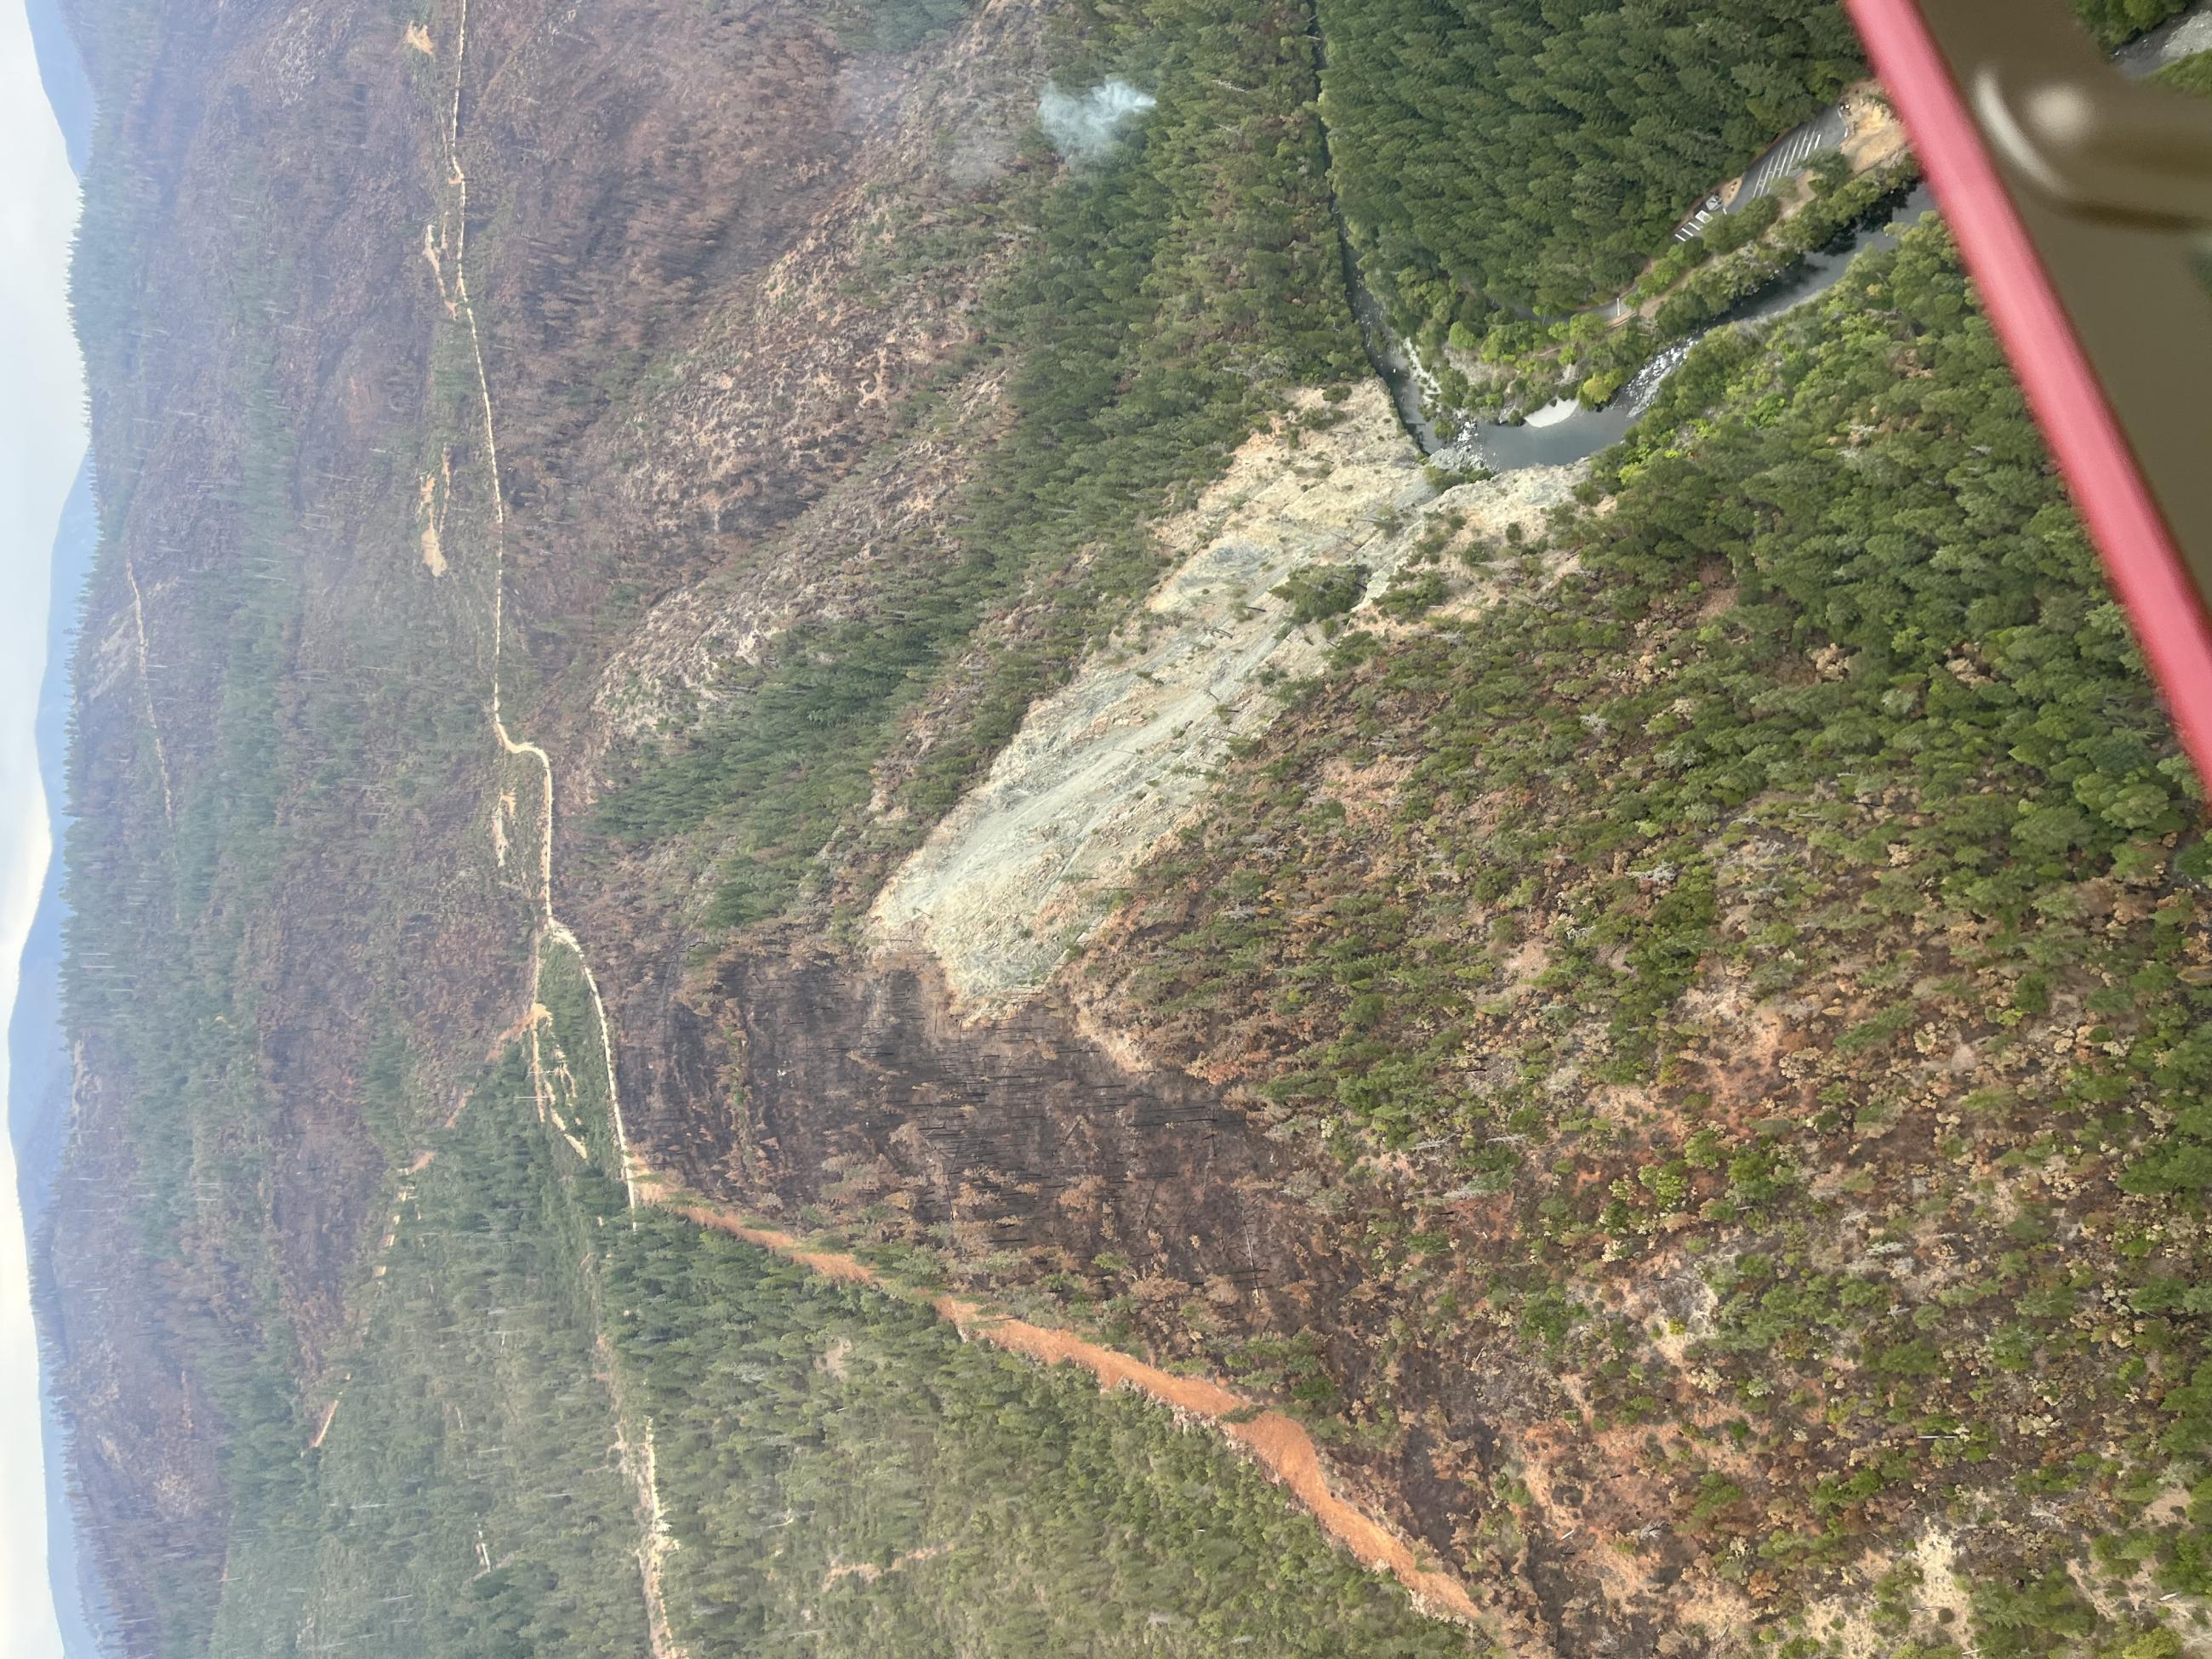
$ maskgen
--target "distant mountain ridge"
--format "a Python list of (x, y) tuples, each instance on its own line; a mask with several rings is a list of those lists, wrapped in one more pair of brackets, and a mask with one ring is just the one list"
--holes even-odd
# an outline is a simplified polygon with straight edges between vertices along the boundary
[(27, 1231), (36, 1237), (52, 1202), (67, 1128), (70, 1066), (61, 1020), (59, 982), (65, 908), (59, 851), (65, 812), (69, 669), (78, 627), (79, 600), (91, 570), (98, 538), (88, 456), (64, 507), (52, 557), (52, 607), (47, 634), (47, 655), (35, 727), (40, 772), (57, 851), (42, 890), (40, 908), (24, 950), (21, 987), (9, 1031), (10, 1091), (9, 1131), (15, 1152)]
[[(61, 987), (64, 921), (62, 840), (66, 812), (65, 764), (71, 691), (70, 678), (83, 593), (99, 541), (88, 456), (64, 507), (52, 554), (47, 653), (34, 729), (54, 849), (22, 961), (17, 1001), (9, 1018), (8, 1129), (16, 1163), (19, 1196), (30, 1254), (33, 1302), (44, 1350), (60, 1330), (51, 1274), (51, 1220), (70, 1120), (71, 1066), (63, 1020)], [(67, 1656), (90, 1659), (104, 1651), (94, 1634), (97, 1592), (88, 1580), (91, 1563), (78, 1548), (77, 1526), (68, 1497), (66, 1431), (53, 1390), (54, 1356), (48, 1351), (41, 1363), (41, 1434), (45, 1449), (49, 1570)]]
[[(9, 1085), (6, 1109), (30, 1262), (33, 1310), (44, 1348), (59, 1328), (51, 1271), (49, 1224), (70, 1124), (70, 1069), (60, 994), (64, 919), (62, 838), (65, 811), (70, 674), (84, 592), (99, 543), (97, 511), (88, 453), (63, 508), (52, 550), (46, 664), (35, 718), (35, 738), (53, 848), (32, 932), (26, 942), (16, 1001), (8, 1018)], [(41, 1353), (40, 1431), (48, 1479), (46, 1496), (49, 1573), (67, 1659), (94, 1659), (105, 1650), (95, 1633), (97, 1596), (68, 1496), (67, 1434), (53, 1387), (55, 1368), (51, 1353)], [(26, 0), (26, 12), (42, 85), (62, 132), (72, 170), (82, 179), (89, 159), (94, 108), (89, 77), (55, 0)]]
[(62, 131), (72, 170), (82, 179), (89, 158), (94, 107), (91, 82), (56, 0), (26, 0), (26, 11), (41, 82)]

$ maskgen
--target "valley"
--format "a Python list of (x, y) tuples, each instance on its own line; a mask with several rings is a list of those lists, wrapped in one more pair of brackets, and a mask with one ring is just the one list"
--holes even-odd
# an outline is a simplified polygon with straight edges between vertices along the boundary
[[(191, 15), (139, 0), (82, 0), (70, 15), (100, 95), (76, 301), (91, 372), (100, 537), (75, 665), (66, 985), (75, 1108), (48, 1266), (79, 1512), (127, 1656), (981, 1654), (2182, 1656), (2211, 1641), (2212, 1330), (2207, 1324), (2205, 807), (1941, 224), (1911, 210), (1779, 310), (1713, 313), (1600, 414), (1413, 436), (1412, 365), (1635, 283), (1694, 196), (1864, 76), (1839, 11), (1484, 0), (839, 0), (570, 9), (507, 0)], [(1909, 185), (1907, 165), (1820, 196), (1843, 226)], [(1120, 85), (1092, 130), (1040, 125), (1042, 97)], [(2142, 5), (2084, 7), (2110, 44), (2159, 21)]]

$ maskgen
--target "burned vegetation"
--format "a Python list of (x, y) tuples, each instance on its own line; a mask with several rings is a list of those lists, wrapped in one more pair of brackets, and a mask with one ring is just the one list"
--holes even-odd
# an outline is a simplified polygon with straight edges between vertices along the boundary
[[(1644, 58), (1684, 61), (1702, 24), (1667, 6), (1483, 4), (1480, 97), (1430, 83), (1456, 24), (1425, 0), (471, 5), (187, 14), (105, 0), (77, 9), (103, 111), (76, 286), (93, 391), (103, 537), (76, 671), (70, 996), (76, 1114), (45, 1317), (75, 1431), (71, 1470), (119, 1654), (1066, 1654), (2181, 1656), (2212, 1642), (2212, 1304), (2205, 1295), (2212, 966), (2205, 806), (1941, 226), (1864, 258), (1819, 303), (1704, 339), (1620, 445), (1583, 463), (1490, 477), (1429, 465), (1374, 385), (1346, 281), (1366, 260), (1413, 336), (1632, 279), (1683, 179), (1702, 189), (1856, 76), (1839, 13), (1742, 3), (1706, 145), (1652, 152)], [(1437, 159), (1507, 104), (1530, 112), (1480, 153), (1602, 129), (1620, 214), (1597, 227), (1505, 171), (1475, 182), (1514, 210), (1463, 246)], [(1012, 1319), (1243, 1402), (1196, 1417), (971, 1336)], [(1233, 1430), (1266, 1419), (1319, 1449), (1318, 1485), (1276, 1484)], [(1010, 892), (988, 932), (885, 900)], [(995, 847), (1045, 873), (1000, 889), (975, 873)], [(1110, 880), (1077, 857), (1111, 814)]]

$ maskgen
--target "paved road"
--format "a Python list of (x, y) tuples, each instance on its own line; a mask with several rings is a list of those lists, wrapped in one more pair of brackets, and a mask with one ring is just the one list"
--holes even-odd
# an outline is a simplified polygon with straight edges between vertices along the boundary
[(1841, 109), (1833, 106), (1811, 121), (1784, 135), (1746, 171), (1742, 187), (1725, 210), (1733, 214), (1771, 191), (1825, 153), (1840, 149), (1848, 134), (1848, 125)]

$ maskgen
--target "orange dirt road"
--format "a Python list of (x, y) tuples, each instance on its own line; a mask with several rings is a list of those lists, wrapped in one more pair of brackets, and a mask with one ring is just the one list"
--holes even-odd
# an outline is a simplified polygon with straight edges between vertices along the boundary
[[(933, 1311), (969, 1335), (1045, 1365), (1071, 1361), (1090, 1370), (1106, 1391), (1123, 1386), (1206, 1421), (1247, 1449), (1273, 1478), (1290, 1489), (1329, 1535), (1364, 1565), (1393, 1573), (1425, 1613), (1469, 1624), (1480, 1623), (1479, 1610), (1465, 1587), (1449, 1574), (1422, 1568), (1412, 1547), (1378, 1520), (1332, 1491), (1312, 1439), (1302, 1424), (1279, 1412), (1264, 1409), (1249, 1421), (1228, 1421), (1232, 1414), (1253, 1409), (1253, 1403), (1212, 1380), (1175, 1375), (1062, 1330), (987, 1314), (975, 1304), (946, 1294), (933, 1300)], [(786, 1232), (747, 1225), (708, 1206), (678, 1203), (673, 1207), (686, 1218), (785, 1256), (810, 1270), (840, 1281), (880, 1287), (877, 1272), (850, 1255), (807, 1249)]]

